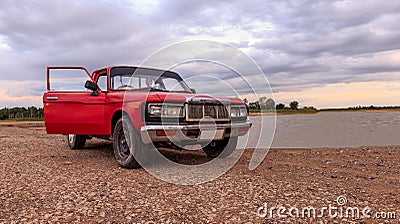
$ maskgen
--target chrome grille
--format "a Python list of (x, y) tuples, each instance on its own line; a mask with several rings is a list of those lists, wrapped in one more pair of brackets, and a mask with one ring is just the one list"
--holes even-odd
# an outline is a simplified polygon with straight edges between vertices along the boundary
[(187, 112), (188, 119), (199, 119), (203, 118), (203, 106), (205, 105), (188, 105), (188, 114)]
[(224, 121), (229, 120), (229, 114), (228, 109), (225, 105), (221, 104), (187, 104), (187, 113), (186, 113), (188, 122), (189, 121), (197, 121), (205, 117), (210, 117), (218, 121)]

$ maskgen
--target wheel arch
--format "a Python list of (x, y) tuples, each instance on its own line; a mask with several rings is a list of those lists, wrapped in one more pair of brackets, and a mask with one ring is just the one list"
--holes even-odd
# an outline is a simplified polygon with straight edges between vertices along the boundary
[(123, 115), (125, 115), (129, 117), (129, 114), (125, 111), (121, 109), (116, 111), (115, 111), (112, 117), (111, 122), (111, 135), (113, 134), (115, 126), (117, 122), (120, 118), (122, 118)]

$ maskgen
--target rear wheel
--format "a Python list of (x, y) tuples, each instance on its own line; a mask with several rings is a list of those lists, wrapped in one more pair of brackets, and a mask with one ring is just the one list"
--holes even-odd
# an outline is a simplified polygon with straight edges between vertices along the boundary
[(236, 148), (238, 139), (238, 137), (233, 137), (229, 138), (225, 138), (222, 140), (215, 141), (211, 141), (209, 144), (202, 148), (206, 155), (212, 158), (218, 157), (219, 156), (223, 158), (228, 156), (233, 153), (233, 152)]
[(119, 119), (116, 124), (114, 129), (113, 136), (113, 145), (114, 155), (119, 165), (123, 168), (131, 169), (134, 168), (139, 168), (141, 167), (138, 161), (144, 162), (143, 154), (144, 154), (143, 150), (145, 150), (145, 146), (136, 130), (134, 128), (132, 123), (127, 115), (126, 117)]
[(84, 148), (84, 146), (86, 142), (87, 137), (83, 135), (69, 134), (68, 133), (67, 138), (68, 146), (72, 149), (80, 149)]

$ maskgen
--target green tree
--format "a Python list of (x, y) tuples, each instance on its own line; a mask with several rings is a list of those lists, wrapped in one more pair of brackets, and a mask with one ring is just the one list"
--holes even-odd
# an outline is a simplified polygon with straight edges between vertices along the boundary
[(285, 108), (285, 104), (280, 103), (276, 105), (276, 109), (279, 110), (283, 110)]
[(43, 118), (43, 114), (44, 114), (43, 108), (37, 108), (34, 106), (32, 106), (27, 108), (23, 107), (4, 108), (0, 109), (0, 120), (11, 119), (15, 119), (34, 118)]
[(289, 105), (292, 110), (297, 110), (299, 105), (300, 104), (296, 101), (292, 101)]
[(259, 103), (262, 110), (273, 110), (275, 107), (275, 101), (273, 99), (269, 98), (267, 100), (267, 97), (262, 97), (259, 99)]
[(255, 111), (260, 110), (260, 105), (258, 101), (254, 102), (250, 102), (249, 104), (249, 108), (252, 110), (257, 110)]
[(268, 100), (267, 98), (266, 105), (266, 109), (269, 110), (274, 110), (275, 108), (275, 101), (273, 99), (269, 98)]
[(0, 110), (0, 120), (8, 119), (8, 115), (9, 117), (8, 112), (8, 108), (4, 108)]
[(264, 110), (265, 108), (266, 110), (266, 105), (267, 97), (260, 97), (258, 101), (260, 106), (260, 109)]
[(37, 113), (38, 111), (36, 107), (32, 106), (30, 107), (28, 107), (28, 114), (29, 118), (33, 118), (37, 117)]

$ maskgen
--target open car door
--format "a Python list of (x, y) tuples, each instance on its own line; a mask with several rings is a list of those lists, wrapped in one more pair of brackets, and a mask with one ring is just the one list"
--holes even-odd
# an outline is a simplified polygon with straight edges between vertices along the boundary
[(107, 131), (104, 130), (105, 124), (104, 112), (105, 98), (106, 94), (100, 91), (97, 96), (92, 95), (92, 91), (87, 90), (84, 83), (88, 80), (94, 81), (85, 67), (58, 66), (56, 67), (47, 67), (47, 92), (45, 92), (43, 97), (44, 115), (47, 133), (52, 134), (69, 134), (92, 135), (105, 135)]

